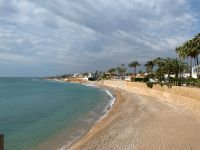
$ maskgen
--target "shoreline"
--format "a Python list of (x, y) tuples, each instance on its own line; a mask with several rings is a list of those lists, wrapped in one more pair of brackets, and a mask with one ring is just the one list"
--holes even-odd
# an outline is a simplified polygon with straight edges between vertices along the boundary
[(118, 99), (116, 95), (117, 95), (115, 89), (107, 86), (102, 86), (98, 84), (91, 84), (91, 82), (83, 82), (85, 83), (79, 82), (68, 82), (71, 83), (80, 84), (86, 86), (95, 87), (101, 90), (104, 90), (107, 94), (108, 95), (109, 95), (111, 99), (110, 98), (109, 102), (102, 111), (103, 113), (105, 110), (105, 114), (101, 116), (99, 116), (99, 119), (94, 122), (92, 126), (91, 126), (87, 132), (86, 132), (80, 137), (69, 143), (71, 144), (67, 145), (64, 145), (60, 148), (56, 149), (59, 150), (68, 150), (68, 149), (70, 150), (72, 145), (74, 145), (80, 141), (86, 137), (84, 136), (87, 136), (93, 132), (93, 130), (97, 130), (94, 128), (99, 128), (100, 124), (101, 125), (105, 123), (103, 121), (107, 118), (110, 113), (110, 110), (111, 112), (113, 108), (116, 104), (117, 99)]
[(98, 84), (100, 83), (95, 83), (99, 88), (104, 89), (108, 89), (115, 92), (114, 93), (115, 100), (113, 104), (104, 116), (103, 116), (95, 123), (94, 124), (88, 132), (84, 134), (81, 138), (76, 141), (75, 141), (70, 145), (69, 150), (71, 150), (76, 149), (82, 145), (95, 135), (98, 131), (102, 129), (108, 124), (109, 124), (112, 119), (114, 119), (114, 114), (117, 113), (117, 112), (119, 108), (121, 103), (123, 102), (120, 91), (114, 88), (108, 86), (102, 85)]
[[(115, 96), (115, 92), (112, 88), (104, 86), (100, 86), (95, 84), (92, 83), (94, 82), (68, 82), (61, 80), (52, 80), (52, 79), (49, 81), (57, 82), (79, 84), (85, 86), (91, 87), (92, 88), (96, 88), (103, 91), (107, 95), (110, 97), (108, 100), (107, 104), (105, 106), (101, 111), (102, 111), (98, 116), (96, 120), (93, 120), (93, 123), (91, 123), (91, 126), (85, 128), (83, 135), (78, 135), (69, 141), (65, 141), (66, 137), (65, 136), (66, 131), (63, 129), (58, 133), (50, 139), (44, 143), (42, 143), (40, 144), (33, 149), (38, 150), (45, 150), (49, 149), (64, 150), (69, 149), (69, 147), (81, 139), (82, 139), (83, 136), (89, 132), (90, 132), (91, 128), (100, 122), (107, 116), (110, 111), (116, 100)], [(54, 145), (52, 149), (51, 147), (52, 143)]]
[[(169, 149), (176, 148), (180, 149), (196, 148), (200, 148), (200, 144), (198, 140), (200, 137), (200, 120), (199, 116), (195, 112), (191, 113), (187, 106), (182, 107), (186, 98), (182, 101), (177, 101), (165, 100), (171, 98), (170, 96), (165, 93), (163, 98), (163, 94), (154, 96), (159, 92), (162, 93), (162, 91), (154, 91), (150, 89), (131, 88), (121, 82), (117, 85), (114, 80), (110, 83), (106, 83), (99, 81), (101, 82), (94, 82), (99, 86), (105, 86), (108, 88), (113, 88), (116, 92), (116, 99), (115, 103), (111, 109), (106, 117), (92, 127), (90, 131), (84, 135), (81, 139), (71, 145), (69, 149), (72, 150), (77, 150), (81, 149), (85, 150), (92, 149), (107, 149), (115, 147), (114, 149), (156, 149), (160, 146), (160, 149)], [(153, 135), (156, 133), (150, 134), (151, 130), (155, 130), (155, 126), (150, 129), (143, 122), (140, 129), (135, 122), (145, 121), (149, 122), (151, 124), (158, 126), (158, 134), (156, 131), (157, 136)], [(125, 120), (124, 124), (130, 124), (133, 126), (123, 126), (121, 130), (130, 131), (130, 133), (125, 133), (119, 130), (121, 120)], [(129, 116), (132, 120), (126, 117), (129, 113), (123, 110), (124, 105), (128, 105), (126, 107), (132, 115), (139, 114), (138, 116), (136, 115), (134, 119), (130, 116)], [(177, 133), (176, 137), (170, 136), (172, 135), (167, 135), (171, 130)], [(149, 119), (149, 115), (156, 120), (158, 119), (161, 122), (155, 122)], [(141, 138), (138, 142), (139, 133), (143, 134), (144, 130), (146, 133)], [(156, 140), (161, 142), (153, 142), (149, 144), (149, 135), (151, 140), (152, 139)], [(135, 110), (131, 110), (129, 105), (136, 105)], [(121, 135), (120, 140), (113, 136), (113, 134)], [(140, 120), (141, 114), (144, 115), (146, 119)], [(179, 122), (185, 122), (186, 126), (182, 126)], [(175, 122), (174, 125), (169, 124), (169, 122)], [(163, 128), (163, 123), (167, 127)], [(173, 142), (175, 138), (178, 142)], [(186, 132), (189, 128), (190, 126), (190, 131)], [(130, 97), (131, 94), (134, 98), (134, 99)], [(136, 104), (132, 103), (133, 99)], [(156, 92), (153, 96), (152, 92)], [(150, 107), (147, 103), (151, 103)], [(128, 143), (125, 142), (124, 139), (128, 141)], [(162, 146), (159, 144), (164, 142)], [(164, 118), (163, 115), (163, 110), (164, 108)], [(140, 91), (145, 89), (147, 91)], [(133, 140), (131, 143), (129, 139)], [(146, 113), (146, 110), (150, 111)], [(154, 113), (158, 111), (159, 112), (155, 114)], [(112, 129), (116, 126), (116, 129)], [(158, 135), (159, 139), (156, 139)], [(124, 96), (127, 94), (129, 96)], [(141, 142), (142, 144), (137, 144)], [(135, 138), (136, 142), (134, 142)], [(155, 115), (151, 116), (153, 114)]]

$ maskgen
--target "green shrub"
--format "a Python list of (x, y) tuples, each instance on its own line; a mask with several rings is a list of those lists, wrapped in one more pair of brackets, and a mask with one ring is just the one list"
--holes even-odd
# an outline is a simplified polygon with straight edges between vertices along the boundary
[(144, 78), (134, 78), (134, 82), (143, 82), (144, 80)]
[(153, 88), (153, 83), (151, 82), (146, 82), (147, 87), (149, 88)]
[(153, 74), (149, 74), (144, 77), (143, 82), (146, 82), (144, 83), (149, 82), (150, 77), (151, 78), (154, 79), (155, 77), (155, 75)]
[(147, 77), (144, 77), (143, 82), (145, 82), (145, 83), (149, 81), (149, 77), (145, 76)]
[(171, 78), (170, 81), (171, 84), (178, 86), (182, 86), (182, 84), (184, 84), (188, 86), (199, 87), (200, 87), (200, 80), (199, 79), (189, 78)]

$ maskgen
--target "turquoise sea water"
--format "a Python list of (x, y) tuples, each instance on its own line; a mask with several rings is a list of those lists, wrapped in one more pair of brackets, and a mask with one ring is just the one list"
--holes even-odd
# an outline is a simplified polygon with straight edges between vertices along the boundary
[(91, 127), (94, 122), (98, 120), (101, 115), (105, 114), (105, 109), (108, 104), (111, 97), (103, 90), (96, 88), (79, 84), (57, 82), (34, 78), (0, 78), (0, 132), (5, 135), (5, 150), (29, 150), (33, 149), (39, 145), (44, 143), (50, 141), (61, 133), (64, 138), (65, 144), (79, 137)]

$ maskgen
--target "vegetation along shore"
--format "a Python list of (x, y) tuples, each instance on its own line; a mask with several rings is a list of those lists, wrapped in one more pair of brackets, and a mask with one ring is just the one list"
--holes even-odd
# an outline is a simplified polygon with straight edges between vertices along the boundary
[(128, 73), (125, 64), (121, 64), (119, 67), (111, 68), (106, 72), (98, 71), (94, 73), (81, 73), (65, 75), (59, 75), (50, 78), (61, 80), (65, 82), (73, 82), (94, 84), (100, 87), (105, 87), (110, 88), (116, 92), (116, 102), (106, 117), (102, 120), (94, 125), (88, 133), (83, 136), (80, 140), (72, 144), (70, 149), (74, 150), (79, 149), (83, 150), (96, 149), (119, 149), (187, 149), (200, 149), (200, 144), (198, 139), (200, 139), (200, 88), (200, 68), (199, 64), (200, 44), (200, 34), (197, 34), (194, 38), (184, 43), (175, 49), (178, 56), (177, 58), (166, 58), (158, 57), (148, 61), (144, 65), (146, 69), (145, 71), (141, 70), (141, 63), (135, 60), (131, 62), (126, 66), (133, 70), (133, 73)]

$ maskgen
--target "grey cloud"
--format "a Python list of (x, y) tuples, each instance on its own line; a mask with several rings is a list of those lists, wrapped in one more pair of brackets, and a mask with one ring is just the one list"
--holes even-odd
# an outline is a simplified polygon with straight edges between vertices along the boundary
[[(29, 62), (29, 65), (39, 64), (48, 68), (43, 71), (38, 70), (38, 75), (53, 73), (57, 71), (75, 72), (82, 71), (89, 71), (97, 69), (106, 69), (111, 66), (129, 62), (134, 59), (143, 62), (148, 59), (158, 56), (175, 56), (174, 49), (178, 44), (192, 37), (200, 24), (198, 17), (199, 12), (195, 8), (194, 1), (182, 0), (151, 0), (147, 1), (143, 0), (64, 0), (33, 0), (0, 0), (0, 56), (4, 56), (0, 63), (4, 62), (6, 68), (6, 60), (12, 59), (13, 62), (15, 58), (18, 63), (20, 58), (23, 63)], [(52, 66), (60, 68), (49, 69)], [(16, 66), (13, 63), (13, 68)], [(29, 67), (27, 64), (27, 71)]]

